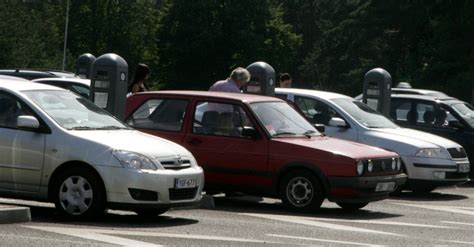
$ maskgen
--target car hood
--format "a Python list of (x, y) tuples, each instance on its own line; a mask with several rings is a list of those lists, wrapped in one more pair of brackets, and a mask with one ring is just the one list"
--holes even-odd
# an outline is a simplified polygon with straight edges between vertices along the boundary
[(135, 130), (78, 130), (76, 131), (70, 131), (70, 134), (85, 140), (103, 145), (111, 149), (130, 151), (146, 155), (150, 157), (183, 156), (192, 156), (188, 150), (181, 146), (173, 142)]
[[(363, 144), (325, 136), (325, 137), (297, 138), (278, 138), (272, 139), (274, 142), (285, 143), (288, 145), (301, 147), (302, 146), (307, 148), (304, 154), (300, 155), (309, 155), (314, 156), (314, 153), (323, 152), (332, 154), (338, 156), (343, 156), (357, 160), (361, 159), (374, 158), (378, 158), (397, 157), (397, 154), (380, 148)], [(315, 152), (308, 152), (310, 148)], [(293, 152), (290, 147), (287, 151)]]
[(398, 128), (394, 129), (373, 129), (372, 134), (399, 143), (404, 143), (411, 146), (418, 148), (447, 148), (460, 147), (460, 145), (452, 141), (442, 137), (428, 133), (412, 129), (406, 128)]

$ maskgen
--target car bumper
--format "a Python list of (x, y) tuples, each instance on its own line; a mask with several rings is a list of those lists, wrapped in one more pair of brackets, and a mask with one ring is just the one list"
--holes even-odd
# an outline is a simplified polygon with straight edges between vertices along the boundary
[[(103, 179), (106, 190), (108, 204), (110, 208), (132, 209), (135, 208), (146, 208), (181, 207), (197, 205), (201, 199), (204, 182), (204, 177), (202, 168), (191, 168), (180, 170), (168, 170), (144, 171), (115, 167), (106, 167), (102, 166), (97, 168)], [(175, 188), (175, 179), (195, 179), (196, 184), (190, 188)]]
[(465, 166), (470, 167), (469, 161), (467, 158), (463, 159), (449, 160), (451, 159), (436, 159), (417, 157), (401, 157), (407, 170), (409, 184), (420, 183), (424, 185), (436, 187), (457, 185), (465, 183), (469, 181), (469, 171), (461, 171), (459, 166)]
[[(407, 175), (402, 173), (402, 174), (367, 177), (329, 177), (330, 188), (330, 192), (328, 195), (328, 200), (335, 202), (360, 203), (376, 201), (387, 198), (389, 194), (395, 190), (396, 188), (405, 184), (407, 179)], [(375, 191), (378, 184), (394, 182), (394, 186), (392, 190), (380, 191)]]

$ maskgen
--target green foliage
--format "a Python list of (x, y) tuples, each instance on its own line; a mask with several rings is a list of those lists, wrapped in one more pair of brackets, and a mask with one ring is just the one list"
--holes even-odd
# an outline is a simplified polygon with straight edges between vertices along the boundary
[[(84, 53), (91, 53), (97, 56), (112, 52), (121, 55), (129, 64), (130, 78), (137, 63), (143, 62), (149, 65), (152, 72), (150, 80), (154, 89), (207, 89), (214, 81), (226, 78), (235, 66), (246, 66), (255, 61), (265, 61), (272, 65), (277, 72), (290, 72), (293, 76), (295, 86), (328, 90), (353, 95), (360, 93), (364, 74), (372, 68), (381, 67), (390, 72), (394, 82), (409, 81), (416, 87), (437, 89), (468, 101), (474, 79), (474, 49), (472, 45), (474, 25), (474, 3), (469, 0), (365, 0), (259, 0), (204, 0), (200, 1), (172, 0), (70, 0), (69, 23), (66, 56), (66, 70), (75, 71), (75, 58)], [(62, 65), (67, 0), (30, 0), (24, 1), (6, 0), (0, 2), (0, 49), (0, 68), (45, 68), (60, 69)]]

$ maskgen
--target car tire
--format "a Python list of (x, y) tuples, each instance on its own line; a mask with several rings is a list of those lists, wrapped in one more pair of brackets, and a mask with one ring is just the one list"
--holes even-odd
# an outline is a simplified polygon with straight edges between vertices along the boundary
[(292, 211), (305, 212), (313, 212), (319, 209), (324, 199), (324, 192), (320, 182), (314, 174), (307, 170), (294, 170), (285, 175), (281, 181), (279, 191), (284, 207)]
[(368, 205), (368, 203), (349, 203), (337, 202), (336, 204), (340, 206), (342, 209), (350, 211), (357, 210), (358, 210)]
[(105, 192), (100, 177), (95, 173), (82, 167), (74, 167), (60, 173), (55, 180), (53, 191), (54, 202), (56, 207), (56, 209), (61, 217), (68, 220), (78, 220), (91, 219), (104, 213), (105, 209)]
[(170, 209), (168, 208), (155, 208), (151, 209), (138, 209), (134, 210), (135, 213), (141, 217), (154, 217), (162, 214), (168, 211)]

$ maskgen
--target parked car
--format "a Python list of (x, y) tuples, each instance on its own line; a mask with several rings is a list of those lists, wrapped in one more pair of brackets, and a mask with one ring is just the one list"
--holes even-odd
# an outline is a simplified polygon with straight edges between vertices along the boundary
[(166, 212), (170, 207), (191, 206), (199, 203), (203, 186), (203, 171), (189, 151), (175, 143), (131, 129), (88, 100), (64, 89), (32, 82), (0, 78), (0, 170), (0, 196), (54, 202), (60, 215), (73, 219), (88, 218), (101, 213), (107, 208), (132, 210), (142, 215), (155, 215)]
[(276, 98), (246, 94), (191, 91), (158, 91), (135, 94), (127, 98), (126, 123), (142, 131), (168, 139), (186, 147), (192, 152), (204, 170), (206, 183), (205, 187), (206, 193), (212, 194), (220, 192), (238, 192), (280, 198), (286, 208), (299, 211), (313, 211), (319, 209), (324, 197), (347, 209), (359, 209), (373, 201), (384, 199), (399, 186), (405, 183), (406, 175), (400, 172), (400, 162), (398, 154), (373, 147), (323, 136), (285, 101)]
[[(430, 90), (426, 89), (419, 89), (408, 87), (410, 88), (404, 87), (393, 87), (395, 88), (391, 88), (391, 93), (394, 94), (403, 94), (418, 95), (422, 95), (436, 97), (447, 97), (449, 96), (444, 93), (439, 91)], [(363, 94), (360, 94), (355, 97), (353, 97), (357, 100), (362, 101)]]
[[(390, 117), (399, 125), (407, 128), (411, 128), (442, 136), (462, 145), (465, 149), (453, 149), (449, 150), (452, 157), (466, 157), (466, 152), (472, 164), (474, 160), (474, 109), (472, 105), (452, 97), (438, 97), (414, 95), (410, 95), (392, 94), (391, 99), (391, 108)], [(474, 170), (471, 166), (471, 172), (470, 177), (474, 179)]]
[(396, 152), (400, 155), (403, 163), (403, 169), (408, 175), (407, 188), (417, 192), (429, 192), (437, 187), (462, 184), (467, 182), (470, 169), (469, 161), (462, 147), (458, 144), (445, 138), (419, 131), (400, 127), (378, 112), (372, 109), (365, 104), (350, 97), (340, 94), (313, 90), (277, 88), (276, 95), (294, 102), (312, 124), (326, 124), (325, 133), (330, 136), (376, 146)]
[(39, 78), (70, 78), (75, 77), (75, 74), (71, 72), (66, 71), (50, 70), (27, 69), (26, 69), (0, 69), (0, 75), (14, 76), (17, 77), (23, 78), (29, 80), (31, 80)]
[(66, 78), (42, 78), (31, 80), (34, 81), (32, 82), (45, 84), (60, 87), (66, 89), (67, 89), (80, 95), (86, 98), (89, 98), (90, 92), (90, 83), (91, 83), (90, 79), (84, 79), (76, 77), (68, 77)]

